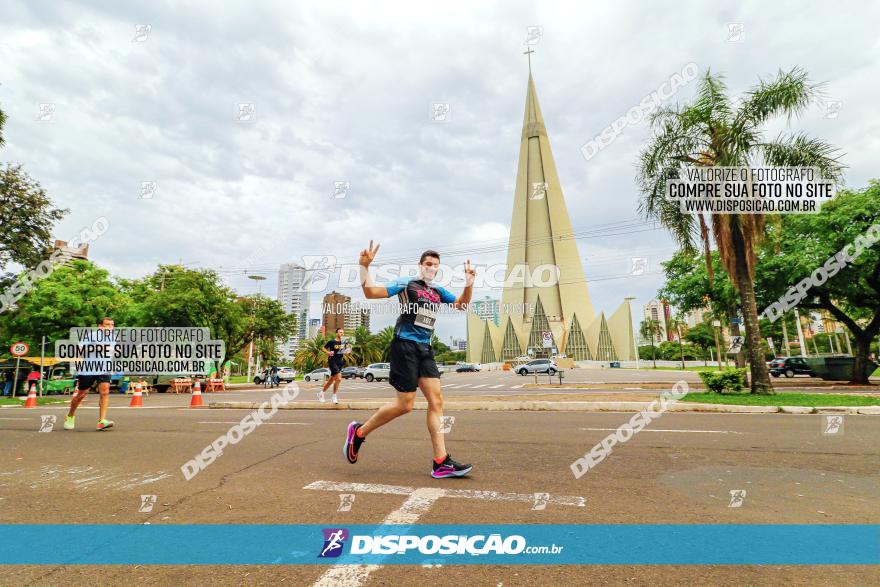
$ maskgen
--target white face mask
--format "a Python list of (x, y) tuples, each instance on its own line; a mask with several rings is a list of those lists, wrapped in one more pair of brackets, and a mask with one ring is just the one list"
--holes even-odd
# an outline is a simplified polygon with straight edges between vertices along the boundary
[[(436, 274), (439, 268), (435, 268), (432, 272), (431, 276), (428, 275), (426, 270), (420, 267), (420, 276), (422, 280), (426, 282), (426, 284), (430, 284), (433, 280), (433, 278)], [(427, 270), (430, 271), (432, 270)]]

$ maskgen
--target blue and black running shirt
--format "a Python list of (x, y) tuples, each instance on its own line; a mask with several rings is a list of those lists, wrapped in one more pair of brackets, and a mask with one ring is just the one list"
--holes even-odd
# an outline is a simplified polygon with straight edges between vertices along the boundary
[(395, 337), (425, 344), (429, 344), (434, 328), (437, 312), (441, 303), (452, 303), (458, 298), (443, 287), (428, 285), (424, 280), (411, 278), (400, 278), (385, 285), (389, 297), (398, 296), (401, 309), (401, 313), (396, 322), (394, 332)]

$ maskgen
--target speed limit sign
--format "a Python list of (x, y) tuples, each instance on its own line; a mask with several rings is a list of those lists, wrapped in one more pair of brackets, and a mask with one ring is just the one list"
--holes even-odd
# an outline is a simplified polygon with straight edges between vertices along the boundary
[(28, 353), (29, 349), (29, 345), (24, 342), (18, 342), (11, 345), (10, 350), (13, 355), (19, 357), (24, 356)]

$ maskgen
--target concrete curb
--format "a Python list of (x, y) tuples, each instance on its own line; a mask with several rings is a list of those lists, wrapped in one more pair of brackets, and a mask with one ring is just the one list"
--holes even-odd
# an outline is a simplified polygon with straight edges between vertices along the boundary
[[(646, 409), (652, 402), (525, 401), (458, 402), (445, 401), (443, 410), (450, 411), (567, 411), (592, 412), (636, 412)], [(823, 407), (819, 408), (796, 406), (745, 406), (721, 404), (677, 403), (668, 406), (668, 411), (677, 412), (752, 413), (823, 414), (863, 414), (880, 415), (880, 406), (856, 407)], [(389, 402), (382, 401), (344, 402), (337, 405), (324, 404), (314, 401), (301, 401), (279, 406), (279, 409), (332, 410), (376, 410)], [(211, 402), (208, 407), (214, 409), (257, 409), (264, 404), (256, 402)], [(416, 401), (414, 409), (424, 411), (427, 407), (427, 403)]]
[(860, 408), (857, 406), (853, 407), (847, 406), (828, 406), (824, 407), (819, 407), (815, 408), (815, 413), (820, 414), (857, 414)]
[(815, 409), (814, 407), (798, 406), (780, 406), (779, 409), (781, 413), (800, 414), (809, 414), (813, 413)]

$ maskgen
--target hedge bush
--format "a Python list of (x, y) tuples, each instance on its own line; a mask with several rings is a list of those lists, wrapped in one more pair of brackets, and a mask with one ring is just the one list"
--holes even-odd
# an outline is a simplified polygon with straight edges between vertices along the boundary
[(746, 370), (737, 368), (730, 368), (719, 371), (700, 371), (699, 375), (706, 387), (707, 391), (722, 394), (726, 392), (730, 392), (737, 393), (743, 391), (745, 384), (745, 376)]

